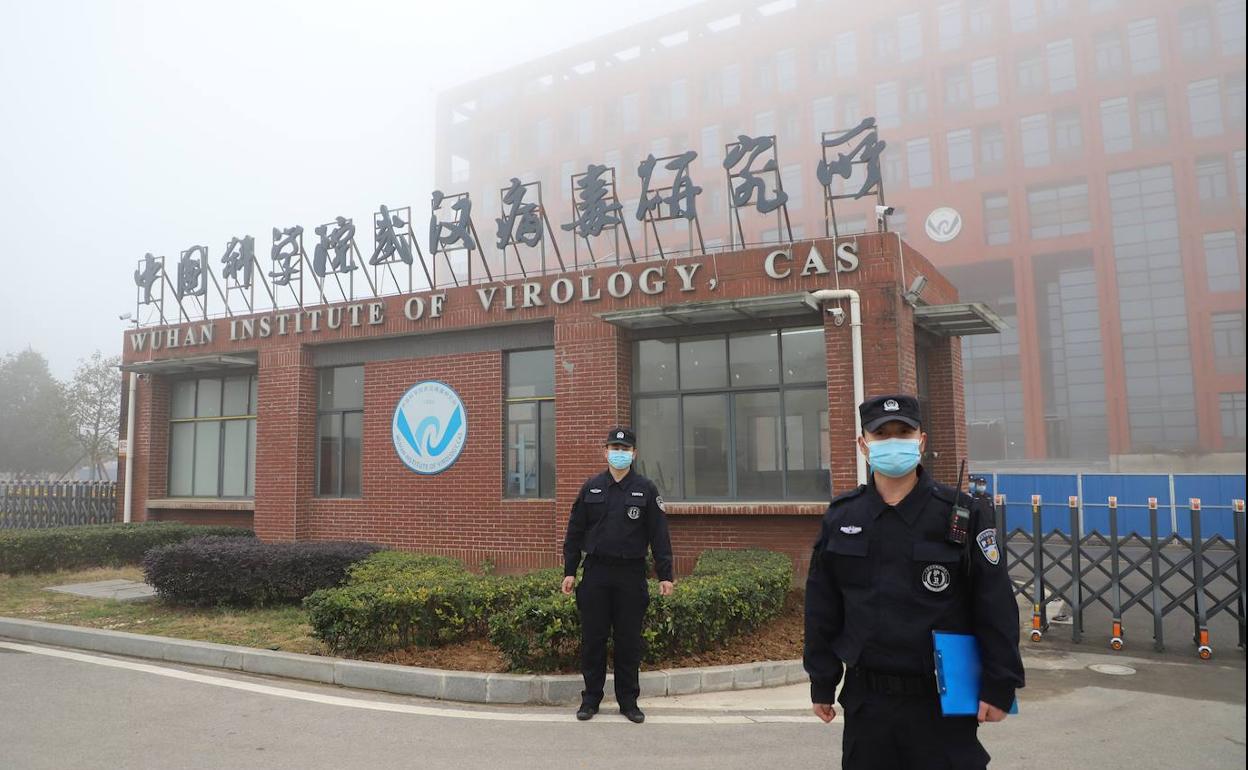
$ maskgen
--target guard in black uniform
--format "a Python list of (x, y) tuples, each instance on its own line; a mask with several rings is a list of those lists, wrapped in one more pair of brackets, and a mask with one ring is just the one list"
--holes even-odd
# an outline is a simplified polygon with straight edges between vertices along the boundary
[[(613, 660), (615, 696), (622, 714), (635, 723), (644, 722), (644, 714), (638, 707), (642, 623), (649, 600), (646, 570), (646, 548), (652, 552), (662, 595), (670, 595), (674, 586), (670, 537), (662, 499), (655, 484), (631, 469), (636, 456), (636, 436), (630, 428), (616, 427), (607, 436), (604, 452), (609, 468), (585, 482), (573, 505), (564, 544), (564, 594), (575, 592), (582, 625), (582, 669), (585, 685), (576, 718), (586, 721), (599, 711), (606, 675), (606, 647), (609, 634), (613, 634), (614, 654)], [(585, 552), (584, 578), (577, 586), (575, 575)]]
[[(917, 399), (906, 394), (871, 398), (859, 406), (863, 432), (858, 445), (871, 462), (871, 482), (832, 500), (813, 551), (806, 591), (804, 666), (810, 677), (813, 712), (827, 723), (835, 719), (834, 695), (844, 677), (839, 702), (845, 714), (842, 767), (886, 770), (951, 768), (963, 770), (986, 767), (990, 757), (977, 739), (978, 724), (1003, 720), (1025, 678), (1019, 651), (1019, 614), (997, 540), (995, 513), (985, 497), (973, 498), (932, 480), (918, 463), (925, 445)], [(934, 673), (932, 630), (975, 634), (983, 666), (978, 717), (942, 717)]]

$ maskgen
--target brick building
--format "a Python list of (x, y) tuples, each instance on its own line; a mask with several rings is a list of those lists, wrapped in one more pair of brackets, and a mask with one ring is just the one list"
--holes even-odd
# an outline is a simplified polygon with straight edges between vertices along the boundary
[[(929, 417), (929, 469), (951, 482), (965, 447), (959, 338), (952, 333), (992, 330), (992, 316), (981, 307), (957, 304), (956, 292), (923, 256), (890, 233), (667, 258), (513, 280), (128, 331), (122, 368), (138, 374), (129, 450), (131, 519), (240, 524), (271, 540), (365, 539), (388, 545), (454, 555), (474, 566), (487, 557), (504, 570), (556, 564), (570, 505), (585, 477), (601, 470), (604, 429), (618, 422), (636, 425), (642, 471), (660, 483), (670, 514), (678, 571), (687, 571), (705, 546), (762, 546), (790, 553), (801, 568), (829, 496), (856, 484), (853, 324), (848, 299), (818, 303), (810, 292), (837, 287), (859, 292), (865, 392), (918, 391)], [(432, 381), (451, 388), (462, 406), (463, 430), (452, 437), (453, 417), (427, 435), (419, 414), (399, 408), (415, 384)], [(399, 450), (409, 432), (428, 453), (441, 428), (458, 444), (457, 460), (436, 474), (404, 460)], [(929, 280), (918, 303), (903, 295), (920, 274)]]
[[(1245, 5), (1243, 0), (886, 0), (719, 0), (703, 3), (449, 90), (439, 103), (438, 185), (493, 203), (510, 176), (543, 183), (548, 204), (563, 212), (572, 200), (567, 179), (593, 161), (620, 169), (622, 199), (637, 197), (636, 167), (646, 155), (697, 150), (694, 181), (703, 186), (702, 225), (711, 245), (730, 241), (723, 169), (724, 145), (741, 133), (777, 136), (781, 174), (797, 239), (825, 234), (822, 194), (814, 172), (822, 132), (848, 128), (869, 114), (879, 120), (886, 199), (898, 209), (890, 224), (952, 280), (963, 298), (990, 304), (1008, 323), (1004, 334), (964, 339), (968, 442), (979, 467), (1242, 470), (1245, 441)], [(875, 229), (871, 211), (841, 211), (841, 233)], [(749, 242), (780, 241), (775, 223), (747, 225)], [(930, 216), (941, 210), (962, 225), (950, 238)]]

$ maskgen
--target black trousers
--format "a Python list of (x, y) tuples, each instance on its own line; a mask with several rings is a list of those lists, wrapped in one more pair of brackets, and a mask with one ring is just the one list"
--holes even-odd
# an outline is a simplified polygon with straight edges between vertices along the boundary
[(850, 669), (839, 697), (845, 719), (842, 766), (845, 770), (983, 770), (991, 759), (977, 738), (977, 717), (945, 717), (941, 715), (938, 696), (934, 694), (921, 696), (885, 695), (869, 691), (861, 677)]
[(585, 685), (581, 701), (593, 705), (599, 704), (603, 698), (606, 673), (608, 638), (612, 639), (614, 651), (613, 659), (615, 696), (621, 710), (635, 706), (639, 695), (639, 670), (641, 658), (641, 627), (649, 600), (645, 560), (613, 560), (609, 562), (589, 556), (586, 560), (583, 577), (576, 589), (576, 599), (582, 626), (582, 671)]

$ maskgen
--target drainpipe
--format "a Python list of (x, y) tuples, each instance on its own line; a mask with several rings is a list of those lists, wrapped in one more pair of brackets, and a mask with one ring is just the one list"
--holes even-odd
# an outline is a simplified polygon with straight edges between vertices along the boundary
[(132, 523), (132, 504), (133, 474), (135, 450), (134, 435), (137, 386), (138, 374), (134, 372), (129, 372), (129, 379), (126, 440), (127, 444), (123, 513), (123, 523)]
[[(853, 392), (854, 400), (853, 409), (855, 420), (855, 439), (862, 433), (861, 418), (857, 407), (865, 400), (865, 394), (862, 343), (862, 329), (859, 293), (851, 289), (825, 289), (811, 292), (811, 297), (819, 303), (846, 299), (850, 300), (850, 316), (853, 376)], [(867, 470), (866, 459), (861, 452), (856, 451), (857, 467), (857, 479), (859, 484), (867, 484)]]

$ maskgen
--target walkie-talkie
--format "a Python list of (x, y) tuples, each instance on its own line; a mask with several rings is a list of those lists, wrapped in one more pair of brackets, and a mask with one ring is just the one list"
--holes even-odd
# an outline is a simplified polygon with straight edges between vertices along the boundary
[(964, 458), (960, 466), (958, 478), (959, 482), (957, 487), (958, 499), (951, 511), (946, 538), (947, 542), (963, 547), (967, 541), (970, 518), (970, 511), (960, 504), (963, 483), (966, 477), (966, 462)]

